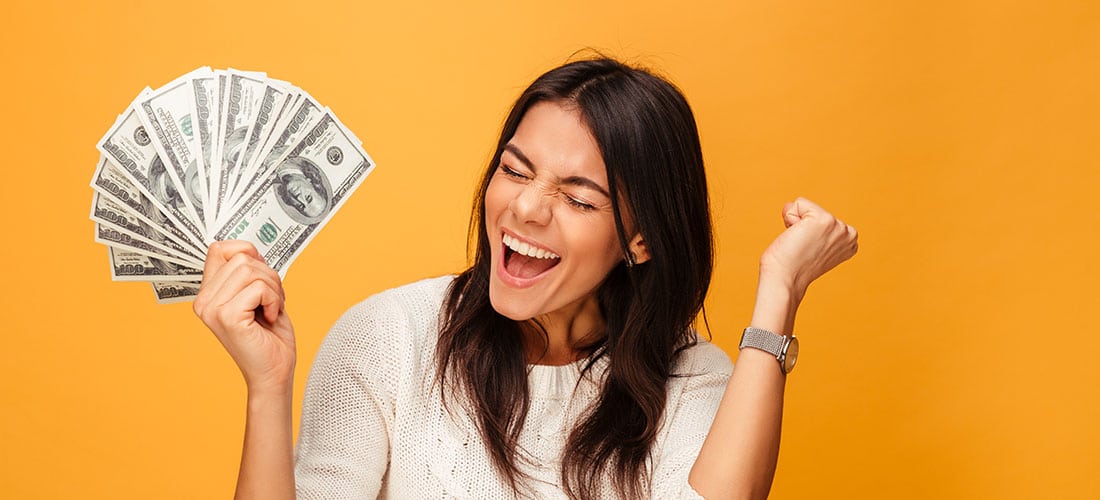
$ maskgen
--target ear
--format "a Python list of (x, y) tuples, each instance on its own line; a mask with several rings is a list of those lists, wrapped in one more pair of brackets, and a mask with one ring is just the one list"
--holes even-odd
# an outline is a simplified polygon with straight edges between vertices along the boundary
[(631, 240), (628, 246), (629, 250), (634, 257), (634, 264), (642, 264), (648, 261), (651, 257), (646, 244), (640, 233), (637, 233)]

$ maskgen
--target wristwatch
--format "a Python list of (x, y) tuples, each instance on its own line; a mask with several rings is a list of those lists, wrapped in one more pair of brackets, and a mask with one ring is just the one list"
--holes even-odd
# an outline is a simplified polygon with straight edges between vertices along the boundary
[(778, 361), (783, 374), (787, 374), (792, 371), (796, 363), (798, 355), (798, 339), (793, 335), (789, 336), (779, 335), (763, 329), (753, 327), (749, 327), (744, 330), (740, 343), (739, 350), (749, 347), (765, 351), (775, 356)]

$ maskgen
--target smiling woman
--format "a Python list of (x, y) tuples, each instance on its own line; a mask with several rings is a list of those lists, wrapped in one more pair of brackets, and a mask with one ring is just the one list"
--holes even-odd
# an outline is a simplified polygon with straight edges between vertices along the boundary
[[(477, 195), (471, 228), (478, 240), (473, 264), (457, 276), (425, 280), (376, 295), (350, 309), (333, 327), (310, 371), (297, 450), (292, 454), (290, 411), (295, 356), (293, 330), (285, 310), (281, 281), (248, 243), (223, 241), (211, 247), (195, 309), (238, 363), (249, 387), (248, 421), (237, 497), (241, 498), (319, 498), (564, 497), (575, 498), (722, 498), (767, 496), (777, 457), (785, 375), (793, 366), (793, 357), (785, 359), (795, 312), (810, 282), (856, 253), (856, 231), (811, 202), (801, 198), (783, 208), (786, 231), (763, 253), (756, 307), (736, 370), (721, 350), (698, 337), (692, 327), (710, 285), (713, 249), (705, 172), (693, 114), (681, 93), (664, 79), (609, 59), (572, 62), (541, 75), (519, 98), (509, 114)], [(288, 183), (287, 195), (307, 209), (315, 188)]]

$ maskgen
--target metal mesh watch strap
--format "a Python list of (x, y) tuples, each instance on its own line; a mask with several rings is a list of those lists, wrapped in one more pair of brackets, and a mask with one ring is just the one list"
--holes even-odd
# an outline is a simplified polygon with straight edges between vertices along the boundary
[(739, 349), (750, 347), (762, 350), (770, 353), (778, 359), (782, 353), (785, 342), (785, 337), (779, 335), (763, 329), (753, 327), (749, 327), (744, 330)]

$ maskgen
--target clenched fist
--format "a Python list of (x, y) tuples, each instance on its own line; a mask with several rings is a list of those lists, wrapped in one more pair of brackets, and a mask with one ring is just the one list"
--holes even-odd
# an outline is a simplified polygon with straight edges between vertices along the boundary
[(213, 243), (208, 250), (201, 287), (193, 305), (195, 312), (215, 335), (231, 356), (241, 370), (250, 391), (279, 391), (291, 387), (296, 356), (293, 328), (285, 309), (285, 296), (279, 276), (262, 258), (252, 244), (244, 241), (222, 241)]
[(854, 255), (858, 248), (857, 231), (810, 200), (799, 198), (784, 205), (782, 217), (787, 229), (776, 238), (761, 256), (761, 279), (777, 279), (801, 297), (811, 282)]

